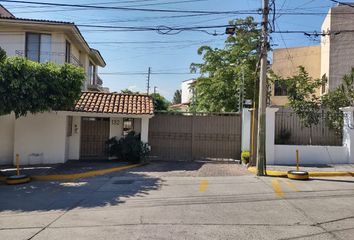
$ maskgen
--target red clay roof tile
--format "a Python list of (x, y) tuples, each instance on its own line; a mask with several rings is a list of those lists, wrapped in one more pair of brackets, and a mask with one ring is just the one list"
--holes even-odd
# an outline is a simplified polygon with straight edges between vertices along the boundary
[(92, 92), (86, 91), (82, 93), (80, 98), (77, 102), (73, 110), (73, 111), (82, 112), (108, 113), (115, 114), (153, 114), (153, 105), (152, 98), (146, 95), (133, 95), (118, 93), (114, 93)]

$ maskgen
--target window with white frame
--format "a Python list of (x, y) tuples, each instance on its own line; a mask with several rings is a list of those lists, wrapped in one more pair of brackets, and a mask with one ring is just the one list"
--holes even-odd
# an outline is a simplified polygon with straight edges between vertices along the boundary
[(26, 37), (25, 56), (30, 60), (42, 63), (47, 62), (51, 60), (51, 35), (49, 34), (33, 33), (26, 33)]
[(94, 85), (95, 85), (96, 81), (96, 69), (94, 64), (90, 61), (89, 64), (89, 72), (88, 70), (89, 78), (89, 84)]

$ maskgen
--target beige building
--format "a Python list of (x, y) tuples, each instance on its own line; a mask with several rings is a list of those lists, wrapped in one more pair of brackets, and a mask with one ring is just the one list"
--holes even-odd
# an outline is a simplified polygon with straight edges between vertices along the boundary
[[(300, 47), (281, 49), (273, 49), (273, 60), (272, 69), (276, 75), (280, 76), (284, 78), (290, 77), (297, 74), (299, 66), (303, 66), (305, 69), (313, 79), (321, 78), (321, 50), (320, 46), (308, 46), (304, 47)], [(284, 105), (288, 102), (287, 94), (285, 84), (283, 84), (281, 80), (276, 80), (274, 84), (271, 89), (271, 105), (279, 106)], [(320, 94), (320, 90), (318, 90), (318, 94)]]
[[(304, 66), (306, 70), (312, 78), (316, 78), (327, 77), (327, 84), (317, 91), (318, 95), (324, 94), (341, 84), (343, 76), (349, 73), (354, 66), (354, 8), (346, 5), (339, 4), (330, 9), (323, 22), (321, 29), (323, 36), (321, 36), (321, 44), (318, 46), (311, 46), (282, 49), (277, 49), (273, 50), (273, 59), (272, 70), (278, 75), (285, 78), (296, 74), (299, 65)], [(270, 99), (271, 105), (285, 105), (288, 101), (285, 86), (279, 81), (272, 86)]]
[(343, 76), (349, 73), (354, 66), (354, 8), (349, 6), (339, 4), (337, 6), (330, 9), (322, 25), (321, 32), (328, 34), (321, 37), (321, 75), (327, 74), (328, 82), (326, 87), (326, 91), (334, 89), (341, 84)]

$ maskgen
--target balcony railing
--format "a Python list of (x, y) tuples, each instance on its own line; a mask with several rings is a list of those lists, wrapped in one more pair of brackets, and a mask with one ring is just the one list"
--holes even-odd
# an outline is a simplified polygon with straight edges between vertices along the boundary
[[(27, 51), (27, 56), (29, 55), (33, 55), (37, 57), (39, 60), (39, 62), (52, 62), (58, 64), (64, 64), (65, 62), (65, 53), (63, 52), (50, 52), (40, 51), (42, 52), (34, 51)], [(71, 54), (70, 57), (70, 63), (76, 66), (83, 67), (83, 65), (78, 58)], [(24, 57), (26, 56), (25, 51), (21, 50), (16, 50), (15, 53), (16, 56)]]

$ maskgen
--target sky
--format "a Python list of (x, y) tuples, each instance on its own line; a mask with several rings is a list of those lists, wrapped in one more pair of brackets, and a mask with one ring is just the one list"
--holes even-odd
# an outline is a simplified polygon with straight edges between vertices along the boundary
[[(217, 33), (218, 37), (202, 32), (194, 31), (170, 32), (174, 34), (162, 34), (155, 31), (144, 32), (138, 31), (118, 31), (81, 26), (78, 27), (91, 47), (99, 49), (107, 64), (106, 68), (99, 69), (99, 75), (103, 79), (105, 87), (109, 87), (111, 91), (119, 91), (127, 88), (133, 91), (146, 92), (147, 84), (147, 71), (151, 66), (150, 93), (156, 86), (156, 91), (171, 101), (175, 91), (181, 88), (181, 82), (198, 76), (189, 72), (189, 64), (202, 62), (201, 56), (197, 55), (197, 49), (203, 45), (208, 45), (214, 48), (222, 48), (227, 35), (218, 35), (224, 33), (225, 27), (207, 29), (209, 33)], [(100, 9), (82, 9), (4, 2), (0, 0), (0, 3), (10, 10), (17, 17), (67, 21), (73, 22), (78, 25), (97, 25), (127, 27), (155, 27), (162, 26), (175, 27), (214, 26), (227, 25), (229, 20), (246, 17), (246, 14), (219, 14), (194, 16), (197, 14), (129, 11)], [(45, 0), (41, 2), (76, 4), (90, 4), (98, 6), (113, 6), (155, 9), (211, 11), (226, 11), (255, 12), (261, 8), (261, 0), (100, 0), (60, 0)], [(275, 31), (298, 30), (311, 32), (320, 31), (325, 14), (334, 3), (329, 0), (275, 0), (276, 11), (275, 24)], [(308, 37), (303, 34), (273, 33), (270, 38), (272, 48), (280, 48), (313, 45), (319, 44), (319, 38)], [(254, 16), (256, 22), (260, 22), (260, 14), (249, 14)], [(271, 61), (271, 51), (268, 57)], [(195, 15), (186, 17), (182, 15)], [(27, 0), (33, 2), (37, 0)]]

